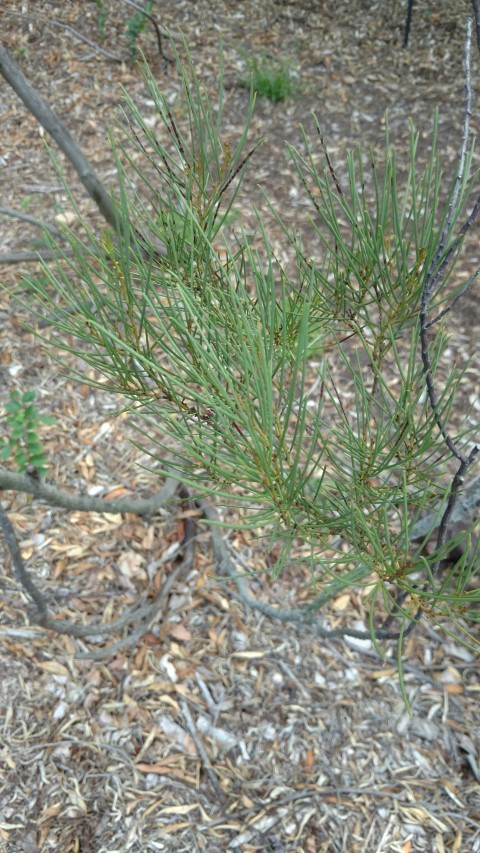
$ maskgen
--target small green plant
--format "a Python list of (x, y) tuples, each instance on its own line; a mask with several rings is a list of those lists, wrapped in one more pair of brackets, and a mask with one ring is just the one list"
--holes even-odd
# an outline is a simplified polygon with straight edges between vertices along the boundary
[[(133, 15), (128, 19), (126, 32), (128, 40), (128, 44), (129, 52), (132, 57), (136, 55), (137, 51), (136, 43), (139, 36), (144, 30), (148, 20), (145, 14), (138, 12), (137, 14)], [(146, 0), (144, 8), (144, 12), (148, 14), (152, 13), (153, 4), (153, 0)]]
[(27, 212), (28, 208), (29, 208), (34, 197), (31, 195), (26, 195), (20, 202), (20, 207), (22, 211)]
[[(125, 29), (128, 42), (128, 49), (131, 57), (137, 56), (137, 48), (136, 46), (138, 38), (145, 28), (148, 21), (147, 15), (139, 11), (132, 15), (126, 20)], [(106, 30), (107, 12), (105, 0), (96, 0), (97, 13), (96, 20), (98, 41), (104, 42), (106, 37)], [(151, 14), (153, 7), (153, 0), (146, 0), (144, 7), (144, 13)]]
[[(73, 260), (64, 256), (43, 270), (48, 282), (32, 278), (26, 284), (38, 302), (31, 315), (50, 318), (45, 343), (65, 370), (88, 384), (117, 393), (126, 400), (147, 453), (200, 498), (214, 495), (222, 506), (238, 510), (238, 525), (265, 537), (276, 554), (273, 578), (286, 566), (309, 571), (314, 592), (311, 603), (296, 611), (273, 610), (282, 621), (310, 621), (343, 589), (364, 587), (370, 632), (348, 626), (328, 629), (317, 623), (319, 636), (370, 638), (380, 652), (379, 641), (397, 639), (400, 666), (404, 638), (425, 618), (454, 627), (466, 644), (478, 649), (478, 639), (468, 626), (480, 623), (479, 562), (467, 556), (476, 525), (467, 521), (464, 533), (449, 538), (450, 515), (477, 455), (476, 423), (450, 423), (463, 368), (445, 370), (448, 313), (480, 273), (479, 269), (466, 281), (451, 274), (464, 238), (480, 209), (480, 197), (472, 207), (469, 198), (479, 178), (467, 126), (451, 189), (442, 169), (436, 116), (427, 162), (419, 154), (419, 134), (410, 127), (409, 157), (399, 166), (386, 119), (383, 153), (348, 152), (346, 176), (340, 181), (314, 117), (314, 142), (302, 131), (300, 148), (288, 147), (291, 161), (310, 203), (309, 226), (315, 233), (309, 249), (264, 195), (293, 262), (289, 268), (280, 262), (261, 213), (255, 210), (256, 241), (251, 240), (251, 219), (230, 230), (226, 224), (256, 146), (246, 146), (255, 97), (246, 110), (244, 131), (234, 143), (223, 123), (222, 61), (219, 57), (219, 88), (213, 103), (188, 58), (182, 63), (172, 43), (182, 77), (185, 114), (178, 119), (147, 66), (144, 80), (164, 126), (162, 135), (143, 119), (134, 100), (126, 96), (129, 145), (114, 147), (118, 176), (119, 231), (95, 235), (83, 219), (89, 242), (68, 231)], [(67, 369), (62, 353), (75, 355), (85, 367)], [(467, 546), (450, 567), (447, 559), (462, 540)], [(132, 145), (144, 159), (131, 157)]]
[(274, 103), (280, 102), (295, 94), (297, 87), (290, 70), (287, 64), (278, 60), (263, 56), (259, 58), (247, 57), (246, 59), (249, 70), (248, 84), (252, 86), (253, 90), (258, 96), (266, 98)]
[(13, 51), (12, 56), (16, 59), (24, 59), (29, 57), (29, 50), (27, 46), (21, 46)]
[(104, 0), (96, 0), (97, 12), (97, 34), (99, 41), (105, 41), (105, 35), (106, 13)]
[(33, 466), (41, 477), (47, 470), (46, 458), (38, 434), (39, 425), (43, 423), (52, 425), (56, 422), (54, 418), (40, 414), (34, 404), (35, 396), (35, 391), (27, 391), (23, 394), (13, 389), (10, 393), (10, 398), (4, 407), (6, 412), (6, 423), (10, 433), (6, 439), (0, 438), (0, 461), (14, 460), (20, 472), (24, 472), (28, 466)]

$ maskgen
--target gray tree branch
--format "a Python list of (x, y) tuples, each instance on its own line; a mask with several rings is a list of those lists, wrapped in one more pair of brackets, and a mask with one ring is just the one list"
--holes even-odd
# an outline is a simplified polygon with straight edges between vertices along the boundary
[(108, 513), (122, 513), (127, 512), (144, 516), (151, 516), (168, 502), (174, 495), (178, 487), (178, 480), (168, 478), (159, 492), (148, 498), (123, 498), (110, 500), (99, 497), (86, 495), (77, 495), (62, 491), (55, 486), (47, 483), (43, 480), (38, 480), (31, 476), (10, 471), (0, 466), (0, 491), (9, 489), (33, 495), (36, 498), (46, 501), (51, 506), (61, 507), (70, 511), (78, 511)]
[(11, 56), (8, 50), (0, 42), (0, 73), (22, 101), (26, 107), (51, 136), (76, 170), (82, 183), (90, 196), (94, 201), (105, 219), (112, 228), (118, 231), (119, 223), (115, 206), (110, 196), (97, 177), (90, 163), (73, 139), (68, 129), (46, 102), (36, 91), (27, 80), (19, 66)]

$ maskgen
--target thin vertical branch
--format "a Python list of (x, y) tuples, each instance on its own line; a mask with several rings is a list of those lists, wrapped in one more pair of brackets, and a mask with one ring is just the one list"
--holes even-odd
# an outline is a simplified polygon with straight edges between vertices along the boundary
[(465, 109), (459, 167), (445, 224), (437, 251), (431, 263), (424, 282), (421, 300), (420, 325), (421, 354), (428, 395), (434, 418), (447, 447), (455, 458), (464, 466), (469, 464), (468, 457), (463, 454), (450, 437), (439, 411), (439, 402), (434, 383), (433, 374), (429, 350), (428, 333), (428, 315), (432, 296), (444, 275), (451, 257), (461, 238), (473, 222), (480, 206), (480, 202), (478, 198), (472, 212), (462, 227), (458, 236), (438, 267), (440, 257), (444, 250), (464, 173), (469, 132), (472, 96), (470, 71), (472, 27), (469, 19), (467, 26), (465, 50)]
[[(429, 402), (437, 425), (448, 449), (458, 461), (459, 465), (451, 483), (446, 506), (437, 531), (436, 544), (438, 553), (446, 542), (449, 523), (468, 470), (478, 453), (479, 448), (475, 445), (467, 456), (457, 445), (450, 436), (439, 410), (439, 402), (435, 387), (428, 340), (428, 330), (446, 311), (442, 312), (434, 321), (428, 322), (428, 316), (431, 299), (441, 282), (452, 258), (462, 238), (474, 222), (480, 208), (480, 196), (477, 200), (472, 211), (461, 228), (458, 235), (440, 263), (440, 259), (444, 251), (453, 220), (464, 175), (469, 137), (472, 97), (471, 72), (471, 54), (472, 22), (468, 19), (464, 55), (465, 81), (465, 106), (462, 139), (459, 158), (459, 167), (438, 249), (432, 261), (424, 282), (421, 300), (420, 327), (421, 354)], [(436, 576), (440, 570), (441, 562), (440, 557), (432, 568), (432, 576)]]
[(475, 22), (477, 42), (477, 46), (480, 52), (480, 12), (477, 0), (472, 0), (472, 4)]
[(413, 0), (408, 0), (407, 13), (406, 17), (404, 33), (403, 46), (405, 49), (408, 45), (408, 43), (411, 25), (413, 8)]

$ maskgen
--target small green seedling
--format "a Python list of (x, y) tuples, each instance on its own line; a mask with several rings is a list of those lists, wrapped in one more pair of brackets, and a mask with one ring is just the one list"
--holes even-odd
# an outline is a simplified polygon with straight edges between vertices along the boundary
[(107, 13), (105, 7), (104, 0), (96, 0), (97, 12), (97, 32), (98, 38), (101, 42), (105, 41), (105, 30)]
[(40, 424), (55, 425), (55, 418), (40, 414), (34, 404), (35, 396), (35, 391), (27, 391), (22, 394), (13, 389), (10, 393), (10, 398), (4, 407), (6, 414), (5, 418), (9, 433), (6, 439), (0, 437), (0, 461), (14, 460), (19, 471), (23, 473), (30, 465), (42, 477), (47, 469), (46, 457), (39, 438), (38, 431)]
[(264, 56), (260, 58), (247, 57), (246, 60), (250, 71), (248, 81), (258, 96), (266, 98), (274, 103), (280, 102), (295, 94), (297, 86), (290, 70), (287, 64), (276, 59), (272, 59)]
[[(138, 12), (137, 14), (133, 15), (128, 19), (127, 24), (126, 31), (130, 56), (134, 57), (137, 53), (136, 43), (139, 36), (142, 33), (146, 26), (148, 19), (145, 14)], [(151, 14), (153, 7), (153, 0), (146, 0), (144, 8), (144, 13)]]

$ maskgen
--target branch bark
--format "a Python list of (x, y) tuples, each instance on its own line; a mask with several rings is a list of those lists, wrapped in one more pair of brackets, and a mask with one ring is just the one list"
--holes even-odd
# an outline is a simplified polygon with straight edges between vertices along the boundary
[(73, 249), (66, 247), (57, 253), (50, 250), (44, 249), (37, 251), (15, 252), (8, 253), (4, 255), (0, 255), (0, 265), (16, 264), (23, 263), (37, 263), (46, 262), (60, 258), (66, 254), (70, 255), (73, 254)]
[(120, 226), (115, 206), (110, 196), (97, 177), (90, 163), (75, 142), (68, 129), (46, 102), (29, 83), (18, 65), (11, 56), (8, 50), (0, 43), (0, 73), (22, 101), (26, 107), (51, 136), (76, 170), (82, 183), (90, 197), (94, 200), (105, 219), (111, 227), (118, 231)]
[(38, 228), (49, 233), (56, 238), (61, 238), (63, 233), (55, 226), (41, 220), (29, 214), (8, 208), (0, 207), (0, 214), (11, 217), (20, 219), (34, 225)]
[(42, 480), (38, 480), (31, 476), (10, 471), (0, 466), (0, 491), (10, 489), (33, 495), (35, 498), (47, 501), (49, 505), (63, 508), (72, 511), (98, 512), (105, 513), (122, 513), (127, 512), (137, 514), (141, 516), (150, 516), (167, 503), (174, 495), (178, 487), (178, 480), (168, 478), (160, 491), (149, 498), (124, 498), (110, 500), (88, 495), (77, 495), (62, 491), (55, 486), (49, 484)]

